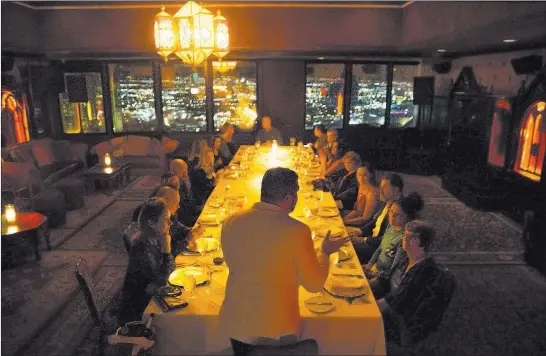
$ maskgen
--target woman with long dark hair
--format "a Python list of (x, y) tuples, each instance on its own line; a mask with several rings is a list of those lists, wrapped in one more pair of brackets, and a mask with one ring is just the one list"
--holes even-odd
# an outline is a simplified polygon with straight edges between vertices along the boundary
[(121, 308), (118, 321), (122, 324), (127, 322), (141, 320), (144, 311), (151, 298), (159, 292), (162, 287), (166, 285), (169, 274), (175, 269), (171, 253), (171, 241), (169, 230), (171, 222), (167, 206), (163, 199), (156, 198), (146, 203), (140, 211), (137, 221), (140, 234), (131, 249), (128, 266), (121, 294)]
[(358, 191), (357, 200), (352, 211), (349, 212), (343, 219), (345, 225), (352, 226), (361, 226), (373, 217), (379, 206), (379, 191), (377, 183), (375, 171), (368, 162), (363, 162), (357, 170)]

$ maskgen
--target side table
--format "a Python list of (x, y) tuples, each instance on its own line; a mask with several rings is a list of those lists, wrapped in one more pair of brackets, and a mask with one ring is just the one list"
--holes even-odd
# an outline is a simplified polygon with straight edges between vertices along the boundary
[[(2, 255), (7, 254), (7, 261), (3, 259), (3, 266), (5, 262), (8, 267), (14, 266), (12, 258), (17, 250), (17, 243), (22, 239), (30, 239), (35, 251), (35, 257), (36, 261), (41, 260), (40, 245), (40, 241), (43, 234), (48, 250), (52, 249), (50, 240), (49, 231), (47, 224), (48, 218), (40, 213), (32, 212), (18, 212), (16, 216), (16, 221), (8, 224), (3, 218), (1, 230), (2, 245)], [(14, 246), (16, 250), (12, 250)]]

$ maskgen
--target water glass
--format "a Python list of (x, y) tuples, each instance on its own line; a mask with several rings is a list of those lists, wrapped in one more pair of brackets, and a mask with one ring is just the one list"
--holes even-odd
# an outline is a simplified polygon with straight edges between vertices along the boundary
[(190, 295), (188, 299), (191, 300), (195, 299), (194, 295), (193, 295), (196, 288), (196, 281), (193, 275), (187, 274), (185, 275), (184, 288)]

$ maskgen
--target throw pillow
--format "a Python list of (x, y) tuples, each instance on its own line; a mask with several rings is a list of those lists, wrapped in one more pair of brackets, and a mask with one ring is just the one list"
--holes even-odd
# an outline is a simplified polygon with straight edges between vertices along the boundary
[(32, 148), (32, 153), (36, 162), (39, 167), (42, 166), (48, 165), (54, 162), (53, 140), (49, 139), (42, 139), (44, 140), (39, 140), (31, 142)]
[(132, 135), (127, 136), (127, 143), (125, 149), (125, 155), (134, 156), (144, 156), (148, 155), (149, 147), (151, 141), (149, 137)]

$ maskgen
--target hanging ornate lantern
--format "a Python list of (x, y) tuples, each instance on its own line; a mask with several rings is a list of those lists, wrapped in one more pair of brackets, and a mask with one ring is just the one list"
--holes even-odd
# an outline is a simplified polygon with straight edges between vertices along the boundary
[(175, 53), (185, 63), (195, 66), (201, 63), (214, 51), (213, 22), (213, 14), (209, 11), (203, 8), (193, 1), (189, 1), (173, 16), (178, 27), (178, 47)]
[(213, 64), (213, 70), (223, 73), (227, 72), (236, 68), (236, 66), (237, 62), (233, 61), (214, 61)]
[(229, 30), (226, 17), (222, 16), (220, 10), (218, 10), (217, 14), (214, 18), (214, 22), (215, 50), (215, 54), (220, 60), (224, 57), (229, 53)]
[(177, 40), (177, 32), (175, 28), (175, 24), (173, 19), (171, 15), (164, 11), (165, 7), (163, 6), (160, 12), (155, 16), (154, 23), (154, 33), (156, 50), (159, 55), (163, 57), (167, 61), (169, 55), (176, 50)]
[(193, 1), (189, 1), (172, 17), (165, 12), (163, 7), (161, 12), (156, 15), (154, 28), (155, 32), (156, 48), (157, 52), (166, 59), (169, 54), (174, 52), (185, 63), (193, 65), (194, 67), (206, 60), (209, 55), (214, 54), (221, 60), (229, 51), (229, 33), (226, 18), (221, 15), (220, 10), (215, 17), (213, 13)]

